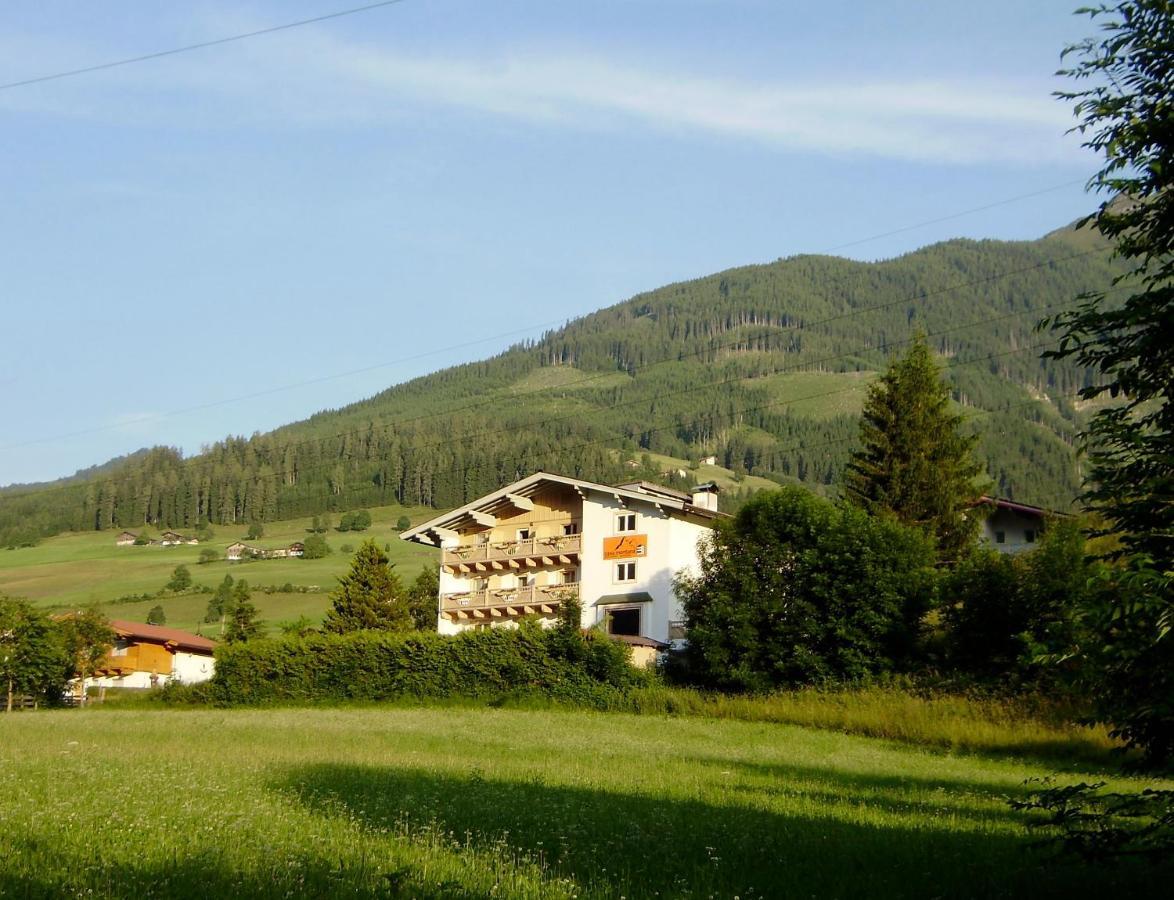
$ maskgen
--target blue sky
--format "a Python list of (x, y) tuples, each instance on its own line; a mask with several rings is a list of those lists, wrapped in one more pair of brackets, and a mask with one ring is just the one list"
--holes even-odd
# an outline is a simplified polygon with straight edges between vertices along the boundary
[[(142, 446), (165, 443), (191, 452), (227, 434), (249, 434), (348, 403), (437, 367), (484, 356), (552, 325), (675, 280), (799, 253), (831, 250), (861, 259), (886, 258), (947, 237), (1034, 238), (1077, 217), (1093, 206), (1082, 185), (1097, 163), (1066, 130), (1071, 112), (1052, 97), (1061, 47), (1090, 31), (1072, 1), (800, 4), (774, 0), (405, 0), (401, 4), (250, 40), (0, 93), (0, 324), (0, 484), (57, 477)], [(361, 4), (357, 1), (146, 4), (132, 0), (9, 0), (0, 11), (0, 83), (217, 38)], [(857, 244), (874, 235), (1038, 191), (1039, 195)]]

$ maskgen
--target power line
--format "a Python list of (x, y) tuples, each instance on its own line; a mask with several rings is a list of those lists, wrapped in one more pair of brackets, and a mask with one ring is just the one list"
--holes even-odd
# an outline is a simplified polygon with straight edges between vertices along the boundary
[[(547, 424), (578, 418), (582, 413), (573, 414), (495, 428), (410, 448), (414, 454), (428, 450), (509, 432), (524, 432), (540, 424)], [(850, 351), (782, 367), (766, 373), (760, 373), (758, 377), (766, 377), (808, 369), (812, 366), (849, 358), (870, 352), (887, 351), (910, 343), (914, 338), (908, 338), (900, 341), (886, 342), (872, 346), (859, 347)], [(660, 400), (711, 389), (735, 382), (747, 380), (748, 376), (741, 373), (726, 379), (702, 385), (611, 404), (591, 410), (592, 414), (648, 403), (653, 404)], [(1042, 312), (1064, 304), (1056, 303), (1045, 307), (1008, 313), (927, 333), (925, 337), (938, 337), (968, 328)], [(9, 495), (10, 499), (40, 496), (57, 491), (77, 489), (85, 483), (74, 482), (44, 489)], [(264, 479), (303, 475), (308, 470), (296, 469), (292, 470), (278, 470), (263, 476), (250, 476), (250, 482)], [(796, 398), (794, 402), (833, 395), (857, 389), (853, 387), (822, 393), (809, 398)], [(979, 360), (983, 361), (1038, 348), (1030, 347), (990, 355)], [(481, 468), (501, 461), (490, 461), (485, 463), (468, 465), (448, 471), (455, 472)], [(338, 433), (325, 439), (346, 437), (367, 432), (370, 425), (350, 432)], [(561, 448), (570, 451), (613, 439), (604, 438), (568, 448)], [(295, 447), (319, 441), (324, 438), (312, 438), (293, 443), (284, 448)], [(789, 405), (789, 402), (765, 404), (759, 407), (746, 408), (743, 412), (753, 411), (778, 405)], [(663, 428), (642, 430), (641, 434), (649, 434), (677, 427), (677, 423)], [(207, 461), (198, 457), (184, 462), (185, 466), (194, 466)], [(433, 477), (438, 474), (446, 474), (445, 469), (428, 473)], [(321, 468), (322, 473), (332, 468), (334, 464)], [(983, 278), (979, 282), (989, 282), (992, 278)], [(945, 366), (951, 369), (956, 363), (952, 362)], [(1008, 275), (1022, 270), (1015, 270), (1004, 274)], [(0, 501), (6, 498), (0, 493)]]
[[(958, 283), (926, 292), (922, 291), (883, 303), (851, 310), (822, 318), (775, 327), (768, 334), (803, 330), (910, 303), (919, 302), (966, 288), (994, 282), (1014, 275), (1049, 267), (1101, 252), (1097, 247), (1062, 257), (1053, 258), (1029, 265)], [(553, 321), (423, 353), (407, 358), (274, 388), (239, 397), (210, 402), (134, 420), (134, 422), (153, 421), (250, 399), (404, 363), (428, 356), (557, 325), (565, 319)], [(512, 398), (561, 389), (569, 389), (616, 375), (619, 369), (597, 373), (552, 387), (541, 386), (527, 391), (507, 389), (490, 396), (481, 395), (471, 403), (458, 407), (380, 423), (384, 428), (453, 415), (483, 406), (493, 399)], [(710, 344), (692, 352), (671, 354), (662, 359), (636, 368), (639, 373), (657, 366), (703, 356), (738, 345), (746, 340), (742, 335), (727, 343)], [(0, 452), (38, 444), (122, 428), (126, 422), (0, 446)], [(331, 438), (342, 438), (361, 434), (369, 429), (363, 427), (334, 434)], [(315, 438), (290, 445), (295, 447), (321, 439)]]
[[(800, 329), (839, 320), (905, 303), (923, 300), (929, 297), (980, 284), (990, 283), (1012, 275), (1044, 267), (1083, 256), (1096, 251), (1086, 251), (1055, 260), (1046, 260), (1033, 265), (1003, 272), (940, 289), (932, 292), (920, 292), (910, 297), (884, 303), (790, 327)], [(881, 349), (890, 349), (908, 341), (862, 348), (846, 354), (840, 354), (815, 360), (809, 360), (770, 374), (781, 374), (788, 369), (800, 370), (866, 352), (875, 352)], [(995, 321), (1044, 311), (1051, 306), (998, 316), (990, 319), (954, 327), (926, 335), (928, 337), (939, 336), (946, 333)], [(32, 490), (22, 493), (6, 495), (0, 492), (0, 500), (6, 498), (13, 499), (78, 488), (78, 481), (52, 487)], [(465, 441), (478, 437), (483, 437), (508, 431), (515, 431), (534, 426), (538, 422), (532, 422), (527, 424), (510, 426), (472, 435), (465, 435), (457, 440)], [(710, 384), (699, 387), (648, 398), (640, 398), (621, 405), (633, 405), (693, 391), (707, 389), (717, 385)], [(324, 439), (337, 439), (366, 433), (372, 427), (370, 423), (360, 428), (334, 434)], [(321, 441), (323, 438), (317, 437), (291, 443), (284, 449), (290, 449)], [(456, 411), (446, 411), (416, 417), (407, 421), (451, 415)], [(681, 359), (680, 353), (643, 367), (648, 368), (668, 362)], [(450, 444), (451, 440), (413, 448), (414, 452)], [(184, 462), (185, 466), (195, 466), (204, 461), (197, 457)], [(703, 349), (697, 353), (708, 353), (720, 348), (711, 346)], [(543, 422), (561, 421), (574, 416), (555, 419), (545, 418)], [(734, 380), (741, 380), (746, 376), (739, 376), (721, 383), (728, 383)], [(473, 406), (483, 405), (486, 401), (481, 397)], [(608, 407), (602, 407), (595, 412), (615, 408), (619, 404)], [(402, 423), (385, 423), (383, 427), (389, 427)], [(600, 376), (596, 375), (581, 380), (587, 381)], [(743, 338), (739, 337), (733, 344), (741, 343)], [(532, 392), (539, 392), (550, 389), (542, 388)], [(609, 372), (604, 374), (611, 375), (616, 373)]]
[(348, 16), (398, 4), (405, 0), (384, 0), (313, 17), (219, 38), (136, 56), (1, 84), (0, 90), (6, 90), (115, 68), (249, 39)]
[(992, 209), (1085, 183), (1085, 179), (1078, 179), (1057, 185), (993, 202), (966, 210), (912, 224), (845, 243), (814, 252), (818, 254), (825, 254), (918, 229), (929, 225), (943, 223), (975, 213)]

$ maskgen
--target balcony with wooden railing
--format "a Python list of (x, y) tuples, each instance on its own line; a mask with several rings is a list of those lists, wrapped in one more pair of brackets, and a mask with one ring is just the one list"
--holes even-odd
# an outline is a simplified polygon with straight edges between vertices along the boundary
[(581, 547), (581, 534), (572, 534), (532, 537), (528, 539), (468, 544), (444, 548), (442, 564), (453, 574), (460, 573), (498, 571), (509, 569), (536, 568), (545, 565), (568, 565), (577, 563)]
[(525, 586), (513, 588), (494, 588), (445, 594), (442, 598), (442, 614), (454, 621), (458, 621), (517, 617), (525, 615), (550, 615), (556, 613), (564, 598), (579, 597), (579, 583), (565, 583), (561, 584)]

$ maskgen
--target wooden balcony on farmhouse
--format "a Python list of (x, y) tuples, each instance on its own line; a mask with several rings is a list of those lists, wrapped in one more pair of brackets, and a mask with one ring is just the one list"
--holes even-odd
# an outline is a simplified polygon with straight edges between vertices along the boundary
[(486, 620), (517, 617), (525, 615), (550, 615), (556, 612), (565, 597), (579, 597), (579, 583), (561, 584), (492, 589), (445, 594), (442, 599), (442, 614), (454, 621)]
[(569, 565), (577, 563), (581, 547), (581, 534), (572, 534), (530, 538), (518, 540), (461, 545), (444, 549), (442, 563), (452, 574), (461, 573), (499, 571), (511, 569), (536, 568), (540, 566)]

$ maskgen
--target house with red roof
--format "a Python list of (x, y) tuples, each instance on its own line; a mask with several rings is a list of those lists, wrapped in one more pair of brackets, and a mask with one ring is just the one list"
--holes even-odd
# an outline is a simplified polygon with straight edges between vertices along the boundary
[(116, 640), (109, 654), (96, 669), (94, 677), (87, 679), (87, 686), (137, 688), (148, 688), (160, 686), (169, 681), (196, 683), (210, 679), (214, 671), (213, 652), (216, 644), (208, 638), (178, 629), (113, 619), (109, 624), (116, 634)]

